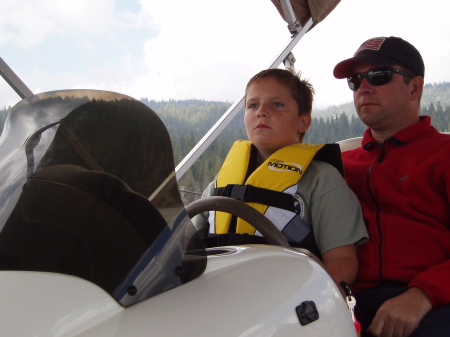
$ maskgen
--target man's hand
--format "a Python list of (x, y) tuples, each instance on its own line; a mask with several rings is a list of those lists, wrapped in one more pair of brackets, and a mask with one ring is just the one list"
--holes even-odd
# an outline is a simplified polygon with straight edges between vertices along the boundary
[(418, 326), (423, 317), (431, 310), (432, 306), (431, 302), (425, 293), (421, 289), (413, 287), (408, 290), (404, 293), (396, 297), (390, 299), (381, 305), (367, 331), (377, 337), (408, 337)]

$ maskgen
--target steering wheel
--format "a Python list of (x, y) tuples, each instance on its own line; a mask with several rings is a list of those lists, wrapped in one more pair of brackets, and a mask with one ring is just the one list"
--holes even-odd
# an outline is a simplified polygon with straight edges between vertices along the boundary
[(200, 213), (208, 211), (219, 211), (229, 213), (246, 221), (262, 234), (269, 244), (286, 247), (290, 247), (289, 243), (280, 231), (270, 220), (257, 210), (245, 203), (228, 197), (214, 196), (213, 197), (203, 198), (193, 202), (185, 207), (190, 218)]

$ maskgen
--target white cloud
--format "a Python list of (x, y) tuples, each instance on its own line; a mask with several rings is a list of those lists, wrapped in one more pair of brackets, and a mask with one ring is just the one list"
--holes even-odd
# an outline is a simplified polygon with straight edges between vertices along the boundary
[(399, 36), (411, 42), (421, 53), (425, 63), (426, 71), (425, 82), (450, 81), (450, 69), (444, 61), (450, 59), (450, 47), (448, 43), (450, 35), (450, 22), (444, 9), (444, 0), (429, 0), (425, 2), (418, 0), (377, 0), (376, 5), (370, 0), (346, 0), (340, 2), (334, 11), (321, 23), (305, 36), (294, 51), (298, 64), (305, 71), (316, 88), (316, 101), (318, 106), (325, 107), (329, 105), (352, 101), (352, 95), (346, 84), (345, 80), (336, 80), (332, 75), (332, 71), (335, 65), (342, 60), (351, 57), (362, 42), (369, 38), (379, 36)]
[(0, 45), (7, 43), (7, 42), (18, 45), (24, 48), (34, 46), (55, 35), (71, 37), (83, 34), (108, 35), (110, 31), (116, 29), (122, 23), (114, 17), (114, 0), (98, 0), (94, 1), (86, 0), (79, 0), (75, 1), (69, 0), (42, 0), (38, 1), (30, 0), (17, 0), (13, 1), (3, 1), (1, 5), (0, 18)]
[(156, 6), (154, 1), (141, 1), (143, 12), (152, 15), (160, 32), (158, 36), (145, 42), (143, 63), (147, 72), (139, 75), (134, 88), (139, 97), (145, 96), (151, 98), (195, 98), (233, 101), (239, 98), (248, 79), (256, 72), (268, 66), (271, 60), (284, 43), (277, 34), (282, 30), (285, 41), (290, 37), (283, 21), (277, 15), (275, 8), (269, 1), (262, 6), (260, 1), (235, 1), (219, 3), (203, 0), (183, 2), (175, 8), (172, 2), (158, 3)]
[[(268, 66), (290, 37), (287, 28), (270, 0), (232, 0), (217, 2), (206, 0), (180, 0), (168, 1), (140, 0), (139, 4), (127, 1), (97, 0), (40, 0), (3, 1), (0, 5), (0, 46), (4, 58), (30, 87), (46, 91), (65, 88), (98, 88), (121, 92), (136, 98), (146, 97), (150, 99), (187, 98), (234, 101), (242, 95), (246, 83), (253, 74)], [(367, 38), (383, 35), (401, 36), (413, 43), (422, 53), (427, 66), (426, 82), (449, 81), (450, 70), (446, 63), (450, 55), (450, 47), (447, 42), (450, 34), (450, 24), (442, 7), (442, 0), (428, 0), (425, 7), (422, 0), (378, 0), (376, 7), (371, 0), (345, 0), (321, 23), (305, 36), (294, 50), (297, 70), (301, 70), (316, 88), (316, 106), (321, 107), (351, 101), (352, 96), (344, 81), (332, 78), (332, 69), (337, 62), (352, 55), (355, 49)], [(0, 105), (17, 99), (13, 91), (0, 85)], [(133, 4), (133, 10), (122, 7)]]

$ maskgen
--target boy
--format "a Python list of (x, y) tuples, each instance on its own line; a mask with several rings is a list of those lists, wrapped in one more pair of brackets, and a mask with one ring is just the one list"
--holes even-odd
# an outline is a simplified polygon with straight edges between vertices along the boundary
[[(204, 192), (203, 197), (218, 195), (235, 197), (233, 190), (245, 188), (244, 199), (240, 195), (240, 200), (247, 202), (269, 218), (285, 236), (292, 246), (306, 248), (320, 257), (329, 273), (337, 283), (344, 281), (351, 285), (354, 281), (358, 267), (356, 245), (368, 239), (358, 201), (337, 169), (322, 160), (335, 153), (337, 145), (326, 144), (316, 145), (302, 143), (303, 138), (311, 123), (311, 114), (314, 90), (311, 84), (288, 70), (276, 69), (268, 69), (256, 74), (247, 84), (245, 100), (245, 114), (244, 121), (250, 141), (239, 141), (235, 142), (215, 180)], [(207, 221), (207, 214), (200, 214), (192, 220), (200, 231), (209, 226), (210, 236), (230, 235), (229, 233), (247, 234), (246, 243), (262, 243), (259, 233), (245, 221), (220, 212), (211, 212)], [(234, 244), (228, 240), (226, 244)]]

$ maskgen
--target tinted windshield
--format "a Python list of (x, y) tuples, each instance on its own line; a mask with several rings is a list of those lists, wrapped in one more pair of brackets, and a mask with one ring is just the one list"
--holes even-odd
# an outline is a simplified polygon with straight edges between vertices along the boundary
[(183, 207), (176, 182), (171, 144), (167, 131), (155, 113), (142, 103), (127, 96), (101, 91), (76, 90), (46, 93), (27, 98), (13, 107), (6, 120), (0, 142), (0, 270), (48, 271), (79, 276), (99, 285), (125, 306), (185, 283), (201, 274), (206, 267), (206, 259), (201, 242)]

